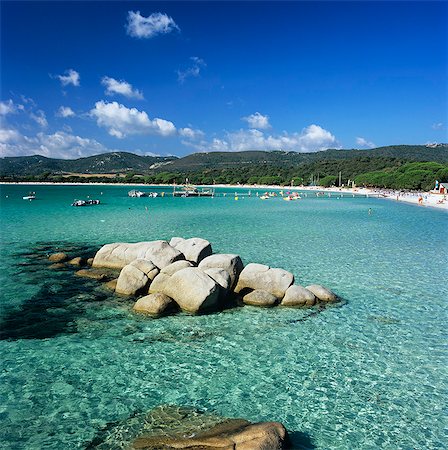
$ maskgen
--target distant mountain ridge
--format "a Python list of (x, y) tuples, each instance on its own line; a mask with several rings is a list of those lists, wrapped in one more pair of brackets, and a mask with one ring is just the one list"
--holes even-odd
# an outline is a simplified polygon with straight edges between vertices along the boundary
[(252, 164), (282, 166), (293, 166), (323, 161), (363, 158), (394, 158), (410, 161), (432, 161), (442, 163), (448, 162), (448, 145), (444, 144), (436, 147), (421, 145), (403, 145), (389, 146), (366, 150), (353, 149), (349, 150), (342, 150), (330, 149), (323, 151), (307, 153), (272, 151), (216, 152), (196, 153), (180, 158), (172, 156), (168, 157), (142, 156), (126, 152), (112, 152), (73, 160), (53, 159), (38, 155), (0, 158), (0, 176), (28, 176), (39, 175), (43, 173), (60, 174), (68, 173), (91, 174), (127, 173), (133, 172), (143, 174), (165, 171), (174, 172), (192, 172), (207, 169), (224, 169), (239, 168)]
[(153, 168), (159, 167), (177, 158), (175, 157), (142, 156), (126, 152), (112, 152), (71, 160), (48, 158), (40, 155), (0, 158), (0, 176), (23, 175), (29, 176), (32, 175), (38, 175), (47, 172), (54, 174), (70, 173), (93, 174), (101, 174), (131, 172), (145, 172)]

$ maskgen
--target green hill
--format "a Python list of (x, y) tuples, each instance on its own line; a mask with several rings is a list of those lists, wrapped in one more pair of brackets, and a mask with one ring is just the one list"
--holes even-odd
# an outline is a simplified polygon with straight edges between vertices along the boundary
[(261, 151), (195, 153), (172, 161), (160, 170), (179, 171), (194, 171), (211, 168), (216, 169), (238, 167), (255, 164), (270, 165), (282, 165), (289, 164), (296, 165), (318, 161), (351, 159), (368, 157), (373, 158), (395, 158), (410, 161), (425, 161), (448, 162), (448, 145), (432, 148), (421, 145), (399, 145), (393, 146), (381, 147), (369, 150), (341, 150), (331, 149), (319, 152), (305, 153), (274, 151), (269, 152)]
[[(331, 149), (319, 152), (305, 153), (274, 151), (221, 152), (195, 153), (182, 158), (141, 156), (124, 152), (109, 153), (73, 160), (50, 159), (40, 156), (0, 158), (0, 178), (5, 181), (59, 181), (88, 182), (89, 178), (84, 177), (90, 174), (122, 174), (125, 178), (117, 177), (96, 178), (95, 181), (112, 182), (123, 181), (131, 183), (139, 182), (152, 183), (183, 183), (187, 177), (192, 184), (262, 184), (291, 185), (310, 184), (331, 185), (337, 183), (340, 174), (343, 185), (355, 180), (356, 184), (391, 188), (422, 189), (430, 189), (435, 180), (448, 181), (448, 145), (444, 144), (433, 147), (418, 145), (406, 145), (382, 147), (369, 150), (341, 150)], [(72, 174), (84, 174), (83, 178)]]
[(153, 168), (175, 159), (175, 157), (163, 157), (141, 156), (126, 152), (114, 152), (71, 160), (67, 160), (47, 158), (39, 155), (19, 157), (6, 157), (0, 159), (0, 176), (35, 176), (43, 173), (58, 174), (68, 173), (97, 174), (115, 173), (136, 172), (143, 173)]

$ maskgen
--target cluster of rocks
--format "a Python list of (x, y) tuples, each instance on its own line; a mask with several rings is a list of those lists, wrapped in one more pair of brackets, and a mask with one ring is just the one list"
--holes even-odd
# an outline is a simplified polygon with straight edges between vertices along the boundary
[[(320, 285), (315, 284), (304, 287), (294, 283), (294, 275), (287, 271), (279, 268), (272, 268), (266, 265), (251, 263), (244, 266), (240, 257), (235, 254), (213, 254), (210, 242), (200, 238), (185, 239), (174, 236), (169, 242), (160, 240), (151, 242), (106, 244), (96, 254), (93, 260), (85, 261), (94, 268), (78, 270), (75, 274), (104, 281), (106, 277), (99, 269), (120, 270), (118, 278), (108, 282), (108, 287), (114, 290), (118, 295), (139, 297), (134, 306), (135, 311), (158, 316), (180, 309), (192, 314), (220, 310), (232, 301), (254, 306), (267, 307), (279, 306), (302, 307), (309, 307), (319, 303), (336, 302), (338, 297), (331, 291)], [(51, 261), (58, 263), (63, 261), (62, 253), (49, 256)], [(82, 263), (76, 258), (67, 262), (73, 265)]]
[(65, 267), (65, 263), (74, 266), (92, 265), (93, 261), (93, 258), (85, 258), (78, 256), (73, 258), (69, 258), (69, 256), (64, 252), (58, 252), (52, 254), (48, 257), (49, 261), (53, 263), (52, 268), (60, 268)]

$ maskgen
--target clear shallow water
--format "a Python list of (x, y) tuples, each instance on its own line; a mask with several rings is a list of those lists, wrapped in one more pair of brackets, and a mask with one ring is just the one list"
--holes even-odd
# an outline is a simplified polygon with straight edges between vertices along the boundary
[[(447, 212), (367, 198), (317, 198), (310, 196), (298, 202), (229, 197), (132, 199), (127, 197), (128, 186), (3, 186), (1, 190), (1, 310), (0, 433), (0, 447), (11, 449), (84, 449), (102, 426), (164, 403), (186, 405), (232, 417), (243, 417), (253, 421), (279, 420), (292, 432), (295, 448), (340, 449), (441, 449), (447, 447), (447, 298)], [(247, 307), (200, 317), (181, 315), (151, 321), (131, 313), (132, 302), (116, 299), (94, 282), (74, 278), (71, 271), (49, 271), (44, 263), (29, 257), (32, 252), (75, 246), (88, 253), (106, 242), (162, 239), (174, 236), (201, 236), (211, 241), (215, 252), (238, 252), (245, 262), (259, 262), (291, 270), (302, 285), (317, 281), (332, 288), (347, 301), (345, 305), (318, 313), (291, 309), (266, 310)], [(102, 205), (85, 208), (70, 208), (72, 200), (89, 196), (101, 199)], [(33, 202), (22, 201), (22, 196), (35, 189), (39, 199)]]

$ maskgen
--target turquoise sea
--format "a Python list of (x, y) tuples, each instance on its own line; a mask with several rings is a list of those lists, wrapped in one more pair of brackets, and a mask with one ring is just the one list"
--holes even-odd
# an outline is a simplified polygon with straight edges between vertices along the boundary
[[(3, 185), (0, 189), (1, 234), (0, 391), (0, 449), (84, 449), (104, 426), (163, 404), (190, 406), (229, 417), (242, 417), (254, 421), (280, 420), (290, 432), (295, 449), (448, 449), (448, 376), (447, 339), (448, 263), (448, 213), (384, 200), (346, 196), (318, 197), (310, 193), (300, 201), (286, 202), (275, 198), (263, 201), (255, 197), (175, 198), (128, 198), (129, 186), (31, 186)], [(239, 253), (245, 262), (260, 262), (292, 271), (300, 284), (320, 283), (332, 288), (345, 300), (342, 305), (321, 310), (239, 308), (216, 314), (195, 317), (181, 314), (154, 320), (133, 314), (132, 302), (115, 297), (95, 282), (74, 277), (72, 269), (50, 270), (44, 255), (62, 248), (72, 254), (91, 254), (104, 243), (167, 239), (174, 236), (207, 238), (216, 252)], [(69, 207), (73, 199), (100, 198), (101, 205), (82, 208)], [(36, 191), (38, 199), (32, 202), (21, 200), (30, 191)]]

